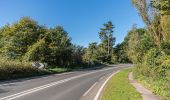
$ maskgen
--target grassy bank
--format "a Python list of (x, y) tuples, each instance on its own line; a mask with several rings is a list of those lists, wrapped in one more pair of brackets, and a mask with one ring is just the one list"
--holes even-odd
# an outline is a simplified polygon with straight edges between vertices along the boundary
[(135, 75), (136, 80), (138, 80), (138, 82), (142, 84), (144, 86), (149, 89), (154, 93), (157, 95), (159, 95), (161, 100), (170, 100), (170, 77), (169, 77), (166, 79), (162, 78), (154, 79), (152, 77), (148, 77), (136, 74)]
[(42, 75), (50, 73), (48, 70), (42, 70), (32, 67), (31, 63), (25, 62), (9, 61), (2, 62), (1, 60), (0, 65), (0, 80), (7, 80), (21, 78), (35, 76)]
[(55, 67), (53, 68), (48, 68), (47, 70), (51, 72), (52, 73), (61, 73), (71, 71), (71, 69), (69, 68), (63, 68), (59, 67)]
[(30, 62), (26, 62), (12, 61), (4, 60), (3, 62), (1, 59), (0, 64), (0, 81), (15, 79), (22, 78), (37, 76), (43, 75), (50, 74), (60, 73), (70, 71), (70, 69), (64, 68), (59, 68), (57, 67), (45, 69), (39, 69), (32, 67), (31, 63)]
[(104, 90), (103, 97), (102, 95), (102, 100), (141, 100), (141, 96), (140, 95), (135, 89), (129, 82), (128, 79), (128, 75), (131, 70), (132, 69), (126, 69), (122, 71), (117, 74), (111, 78), (107, 84), (105, 89)]

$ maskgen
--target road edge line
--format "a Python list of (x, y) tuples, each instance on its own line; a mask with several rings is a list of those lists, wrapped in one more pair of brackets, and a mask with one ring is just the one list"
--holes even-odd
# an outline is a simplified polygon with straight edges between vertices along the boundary
[(95, 82), (83, 95), (84, 96), (86, 96), (93, 88), (98, 82)]
[(98, 100), (99, 97), (103, 89), (109, 80), (116, 74), (120, 72), (120, 70), (119, 70), (114, 73), (112, 73), (102, 85), (96, 95), (94, 99), (92, 100)]

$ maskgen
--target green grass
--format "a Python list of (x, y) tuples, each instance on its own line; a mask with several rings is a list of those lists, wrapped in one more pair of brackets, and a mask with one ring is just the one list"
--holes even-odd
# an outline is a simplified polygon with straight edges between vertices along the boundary
[(72, 69), (66, 68), (57, 67), (53, 68), (48, 68), (47, 70), (53, 73), (61, 73), (70, 71)]
[(142, 100), (141, 96), (140, 95), (133, 86), (129, 83), (128, 79), (128, 75), (131, 70), (132, 69), (126, 69), (122, 71), (113, 76), (109, 81), (106, 86), (106, 88), (105, 88), (103, 93), (102, 100)]

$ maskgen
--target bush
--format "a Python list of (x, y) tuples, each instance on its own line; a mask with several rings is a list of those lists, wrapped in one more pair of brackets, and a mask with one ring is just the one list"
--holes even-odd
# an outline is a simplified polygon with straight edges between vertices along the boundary
[(0, 80), (5, 80), (18, 78), (25, 77), (40, 75), (42, 75), (48, 73), (48, 71), (44, 70), (42, 70), (32, 67), (31, 63), (25, 62), (14, 61), (10, 61), (2, 60), (1, 58), (0, 63)]
[(154, 48), (153, 48), (149, 50), (146, 54), (144, 58), (144, 62), (142, 63), (138, 63), (136, 66), (135, 71), (138, 75), (139, 74), (143, 75), (147, 77), (151, 77), (155, 79), (164, 78), (166, 78), (168, 73), (169, 68), (170, 69), (169, 65), (170, 66), (169, 62), (170, 63), (169, 59), (170, 61), (170, 57), (163, 52), (158, 50)]

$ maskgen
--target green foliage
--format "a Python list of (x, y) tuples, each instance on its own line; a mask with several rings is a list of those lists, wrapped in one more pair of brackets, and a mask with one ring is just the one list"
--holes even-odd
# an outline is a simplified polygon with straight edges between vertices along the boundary
[(126, 37), (124, 42), (127, 44), (126, 51), (129, 58), (132, 62), (136, 64), (136, 63), (140, 62), (139, 63), (143, 62), (144, 55), (145, 55), (150, 48), (154, 47), (154, 43), (153, 42), (148, 35), (147, 30), (145, 29), (137, 29), (133, 27), (131, 31), (129, 31), (128, 35)]
[(70, 71), (70, 69), (61, 67), (58, 67), (54, 66), (56, 67), (51, 67), (46, 70), (50, 71), (52, 73), (61, 73)]
[[(167, 30), (167, 27), (169, 27), (170, 29), (170, 26), (167, 26), (167, 22), (168, 24), (169, 22), (169, 17), (165, 17), (161, 15), (161, 14), (163, 10), (164, 8), (164, 10), (169, 12), (169, 0), (132, 0), (133, 5), (135, 6), (139, 13), (139, 14), (143, 20), (147, 27), (148, 31), (148, 33), (153, 41), (154, 41), (154, 45), (155, 43), (159, 49), (160, 47), (160, 45), (162, 41), (168, 41), (166, 40), (170, 41), (167, 38), (167, 34), (169, 38), (169, 31), (168, 33), (166, 32), (170, 30)], [(166, 16), (169, 14), (165, 14), (165, 16)], [(162, 24), (163, 23), (165, 24)]]
[(2, 43), (2, 48), (1, 48), (3, 52), (2, 53), (8, 57), (11, 58), (21, 58), (21, 56), (22, 56), (26, 53), (29, 46), (36, 42), (38, 38), (41, 33), (41, 28), (42, 27), (38, 26), (37, 22), (36, 22), (33, 20), (27, 17), (23, 17), (19, 22), (15, 23), (14, 24), (10, 26), (8, 25), (2, 28), (1, 31), (3, 35), (3, 38), (2, 36), (1, 40), (3, 44)]
[(85, 50), (85, 55), (84, 53), (83, 58), (84, 62), (85, 62), (89, 65), (93, 65), (97, 63), (99, 63), (98, 56), (99, 58), (97, 50), (98, 48), (98, 46), (96, 42), (93, 43), (90, 43), (88, 48), (86, 49)]
[(145, 56), (145, 63), (150, 67), (155, 67), (156, 66), (156, 62), (157, 58), (159, 55), (160, 54), (158, 50), (154, 48), (152, 48), (152, 50), (151, 48)]
[(168, 0), (152, 0), (152, 4), (155, 8), (159, 10), (162, 15), (169, 14), (170, 14), (170, 1)]
[(112, 55), (112, 62), (115, 63), (126, 63), (130, 62), (129, 57), (128, 59), (127, 50), (126, 52), (127, 46), (126, 47), (127, 43), (123, 42), (121, 44), (117, 44), (115, 48), (114, 46), (114, 51)]
[(169, 70), (170, 72), (169, 62), (170, 57), (164, 53), (158, 50), (158, 49), (153, 48), (151, 49), (150, 49), (144, 57), (144, 61), (142, 63), (138, 63), (136, 66), (136, 68), (135, 72), (137, 72), (137, 73), (147, 77), (152, 77), (154, 79), (160, 79), (158, 78), (167, 79), (169, 77), (168, 74)]
[(2, 60), (1, 58), (0, 63), (0, 80), (7, 80), (17, 78), (28, 77), (32, 76), (41, 75), (49, 73), (48, 71), (44, 70), (40, 70), (36, 68), (32, 67), (31, 63), (26, 62), (12, 61), (8, 60), (10, 59), (6, 60)]
[(114, 32), (113, 29), (115, 28), (110, 20), (109, 22), (108, 22), (104, 24), (103, 25), (103, 29), (102, 27), (100, 33), (99, 31), (99, 36), (101, 40), (102, 44), (101, 42), (103, 48), (107, 51), (107, 55), (109, 56), (111, 54), (113, 46), (115, 42), (115, 37), (113, 37), (112, 33)]
[(49, 56), (45, 54), (48, 54), (49, 50), (48, 52), (48, 46), (45, 42), (44, 39), (42, 39), (40, 40), (36, 43), (34, 45), (30, 46), (27, 53), (25, 54), (24, 59), (27, 61), (36, 61), (45, 62), (46, 61), (46, 57), (47, 57)]
[(170, 43), (168, 42), (162, 42), (161, 45), (161, 49), (164, 53), (165, 51), (165, 54), (170, 55)]
[(84, 62), (83, 60), (83, 56), (85, 53), (85, 51), (83, 47), (81, 46), (72, 45), (72, 52), (71, 59), (72, 57), (71, 62), (71, 66), (78, 66), (80, 67), (86, 64)]
[(169, 44), (170, 44), (170, 15), (164, 15), (162, 16), (161, 17), (161, 23), (160, 24), (162, 28), (162, 33), (163, 33), (165, 37), (164, 36), (164, 41), (162, 42), (165, 42)]
[(51, 29), (49, 30), (44, 38), (45, 39), (45, 43), (48, 45), (49, 55), (47, 52), (46, 56), (48, 56), (46, 60), (50, 65), (66, 66), (68, 66), (71, 60), (70, 61), (71, 57), (72, 50), (71, 47), (71, 41), (69, 37), (68, 38), (68, 34), (62, 27), (58, 26), (58, 27), (53, 28), (55, 29)]

